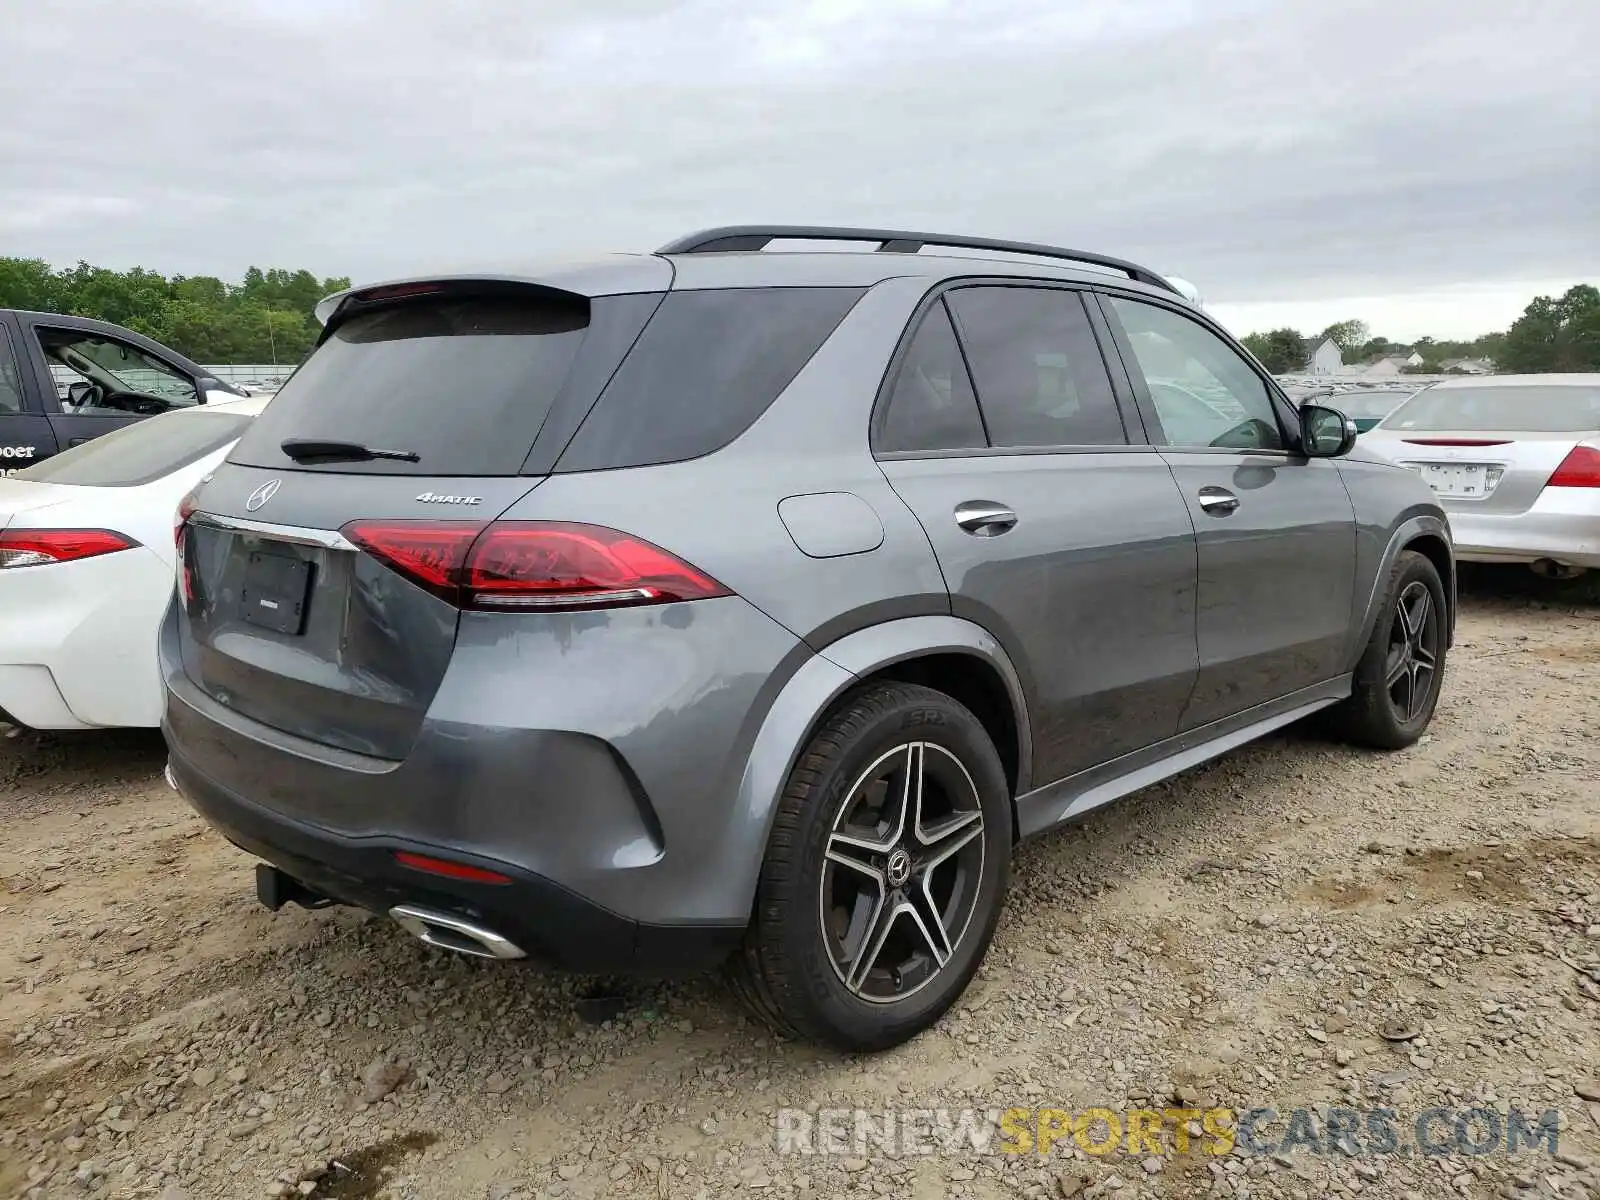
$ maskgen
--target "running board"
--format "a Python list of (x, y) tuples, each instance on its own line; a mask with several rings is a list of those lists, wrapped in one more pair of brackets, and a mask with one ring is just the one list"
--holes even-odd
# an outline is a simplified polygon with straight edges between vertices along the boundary
[(1037, 789), (1017, 799), (1016, 809), (1019, 837), (1028, 838), (1192, 768), (1343, 700), (1351, 694), (1352, 676), (1348, 674), (1207, 726), (1184, 732), (1155, 745)]

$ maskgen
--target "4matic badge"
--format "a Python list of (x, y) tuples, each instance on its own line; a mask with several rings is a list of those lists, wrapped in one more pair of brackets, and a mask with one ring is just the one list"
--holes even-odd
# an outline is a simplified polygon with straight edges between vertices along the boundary
[(477, 505), (481, 503), (481, 497), (473, 496), (439, 494), (428, 490), (414, 497), (416, 501), (426, 503), (462, 505)]

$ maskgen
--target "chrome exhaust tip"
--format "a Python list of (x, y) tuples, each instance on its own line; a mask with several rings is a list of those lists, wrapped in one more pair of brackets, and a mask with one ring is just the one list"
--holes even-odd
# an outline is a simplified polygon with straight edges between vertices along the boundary
[(181, 793), (172, 770), (170, 761), (164, 767), (163, 773), (165, 781), (171, 790)]
[(470, 956), (500, 960), (520, 959), (526, 957), (525, 951), (494, 931), (452, 915), (411, 905), (400, 905), (389, 909), (389, 915), (408, 932), (426, 944)]
[(1584, 574), (1584, 568), (1577, 567), (1544, 557), (1530, 564), (1530, 568), (1535, 575), (1547, 580), (1562, 581), (1574, 579)]

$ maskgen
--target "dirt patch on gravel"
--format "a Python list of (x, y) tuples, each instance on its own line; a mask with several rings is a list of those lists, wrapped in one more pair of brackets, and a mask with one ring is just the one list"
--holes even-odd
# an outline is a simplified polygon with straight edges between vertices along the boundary
[[(0, 1197), (229, 1199), (275, 1194), (427, 1200), (706, 1196), (998, 1197), (1078, 1195), (1112, 1197), (1575, 1197), (1599, 1187), (1600, 1103), (1583, 1098), (1600, 1070), (1600, 608), (1588, 592), (1533, 584), (1512, 573), (1469, 572), (1446, 695), (1428, 740), (1399, 755), (1364, 754), (1293, 729), (1155, 788), (1018, 851), (1011, 898), (990, 956), (969, 993), (934, 1031), (889, 1054), (857, 1060), (777, 1041), (746, 1021), (715, 979), (617, 982), (465, 962), (419, 946), (390, 922), (346, 910), (265, 912), (253, 902), (250, 859), (207, 830), (163, 784), (158, 737), (0, 740)], [(1396, 1109), (1404, 1141), (1413, 1115), (1437, 1107), (1561, 1113), (1560, 1153), (1350, 1157), (1341, 1154), (1094, 1156), (1067, 1137), (1047, 1156), (992, 1153), (779, 1155), (774, 1134), (779, 1109), (1161, 1108), (1175, 1103), (1310, 1110), (1311, 1127), (1327, 1133), (1328, 1105)]]

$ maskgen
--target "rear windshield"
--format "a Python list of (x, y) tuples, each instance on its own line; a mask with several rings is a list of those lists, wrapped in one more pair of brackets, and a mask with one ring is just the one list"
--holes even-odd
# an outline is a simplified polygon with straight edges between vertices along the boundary
[(1417, 394), (1382, 423), (1385, 429), (1424, 432), (1437, 431), (1565, 433), (1600, 430), (1600, 386), (1549, 386), (1531, 385), (1524, 387), (1499, 387), (1428, 389)]
[[(232, 461), (248, 465), (354, 473), (441, 475), (517, 475), (571, 367), (590, 322), (590, 302), (578, 295), (529, 291), (525, 294), (494, 296), (458, 295), (404, 303), (355, 315), (338, 326), (285, 384), (233, 453)], [(282, 453), (281, 443), (289, 438), (351, 442), (370, 448), (415, 453), (419, 461), (297, 463)]]
[(1313, 403), (1331, 407), (1349, 417), (1360, 419), (1381, 418), (1393, 410), (1409, 393), (1374, 392), (1370, 393), (1345, 393), (1317, 399)]
[(716, 451), (744, 432), (788, 386), (863, 293), (863, 289), (793, 287), (670, 292), (558, 463), (562, 472), (619, 468), (688, 460)]
[(71, 448), (15, 473), (14, 478), (68, 485), (121, 487), (145, 485), (226, 446), (248, 427), (252, 419), (246, 415), (187, 411), (142, 420)]

